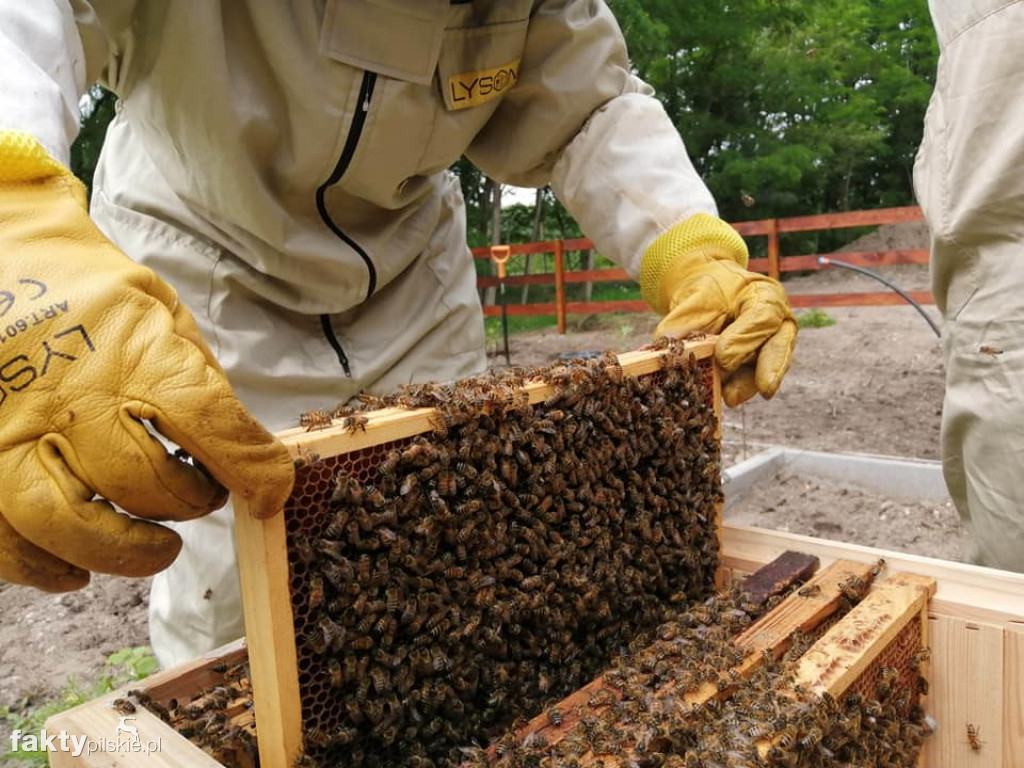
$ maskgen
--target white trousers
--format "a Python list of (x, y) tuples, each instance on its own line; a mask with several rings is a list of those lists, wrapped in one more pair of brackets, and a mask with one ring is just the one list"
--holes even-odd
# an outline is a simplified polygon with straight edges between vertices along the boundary
[[(154, 270), (176, 288), (223, 367), (241, 401), (272, 431), (297, 426), (299, 413), (314, 409), (330, 409), (364, 390), (382, 395), (408, 383), (460, 378), (485, 369), (483, 324), (472, 260), (466, 244), (464, 207), (457, 179), (449, 178), (437, 205), (437, 225), (428, 249), (406, 271), (360, 307), (328, 319), (353, 373), (347, 377), (324, 327), (324, 317), (298, 314), (273, 305), (247, 287), (253, 284), (251, 269), (197, 233), (186, 209), (167, 216), (171, 196), (144, 157), (124, 150), (107, 152), (97, 176), (91, 214), (106, 234), (130, 257)], [(184, 541), (182, 552), (171, 567), (153, 578), (150, 601), (150, 634), (155, 654), (164, 668), (185, 662), (244, 634), (231, 509), (227, 507), (199, 520), (173, 525)], [(131, 129), (119, 125), (108, 140), (108, 147), (118, 147), (117, 131)]]
[(932, 232), (932, 281), (936, 301), (943, 314), (946, 387), (942, 426), (943, 467), (947, 486), (960, 513), (973, 529), (973, 561), (983, 565), (1024, 572), (1024, 268), (1024, 0), (932, 0), (931, 7), (941, 51), (936, 87), (926, 116), (925, 133), (915, 168), (915, 187)]

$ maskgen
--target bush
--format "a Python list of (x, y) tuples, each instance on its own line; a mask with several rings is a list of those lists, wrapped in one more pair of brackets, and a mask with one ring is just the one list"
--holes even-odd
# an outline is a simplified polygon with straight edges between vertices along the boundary
[(797, 315), (797, 323), (800, 328), (820, 328), (836, 325), (836, 320), (819, 308), (814, 308)]

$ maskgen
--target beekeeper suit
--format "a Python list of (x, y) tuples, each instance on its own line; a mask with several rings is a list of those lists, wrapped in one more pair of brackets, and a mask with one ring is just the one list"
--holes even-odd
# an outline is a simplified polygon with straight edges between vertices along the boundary
[(946, 368), (946, 390), (942, 422), (943, 469), (947, 486), (960, 514), (969, 521), (973, 534), (972, 559), (983, 565), (1024, 572), (1024, 314), (1024, 273), (1018, 268), (1024, 253), (1024, 4), (1018, 0), (931, 0), (930, 9), (941, 49), (936, 84), (927, 113), (924, 136), (915, 167), (915, 187), (932, 233), (932, 291), (944, 318), (943, 339)]
[[(716, 355), (731, 375), (723, 389), (730, 404), (775, 391), (788, 366), (797, 330), (779, 285), (747, 271), (744, 242), (721, 220), (677, 133), (647, 86), (631, 75), (621, 34), (607, 6), (591, 0), (220, 0), (162, 3), (133, 0), (0, 0), (0, 302), (8, 296), (0, 345), (0, 577), (53, 590), (80, 588), (91, 571), (156, 576), (151, 595), (151, 633), (160, 661), (173, 664), (240, 635), (243, 631), (229, 516), (222, 486), (249, 499), (264, 516), (281, 508), (293, 479), (289, 456), (267, 431), (295, 425), (298, 413), (343, 402), (362, 390), (386, 392), (406, 383), (459, 377), (484, 369), (482, 322), (458, 182), (446, 170), (462, 153), (501, 183), (552, 187), (597, 246), (639, 279), (648, 302), (666, 316), (659, 331), (725, 330)], [(84, 88), (98, 78), (120, 96), (95, 178), (90, 221), (81, 188), (65, 169)], [(202, 463), (208, 474), (166, 453), (148, 430), (165, 435)]]

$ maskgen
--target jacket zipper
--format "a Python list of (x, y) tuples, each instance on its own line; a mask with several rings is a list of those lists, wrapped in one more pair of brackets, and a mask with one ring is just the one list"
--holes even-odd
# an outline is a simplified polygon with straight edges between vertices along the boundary
[(323, 331), (325, 336), (337, 355), (346, 377), (351, 378), (352, 374), (349, 359), (338, 339), (332, 325), (330, 317), (327, 313), (320, 316)]
[[(375, 266), (366, 251), (342, 231), (330, 216), (325, 203), (326, 190), (340, 181), (352, 161), (365, 124), (377, 77), (376, 73), (366, 71), (363, 76), (358, 99), (358, 105), (341, 155), (331, 175), (316, 191), (316, 202), (319, 215), (330, 230), (360, 256), (368, 271), (367, 299), (374, 293), (377, 279)], [(351, 377), (351, 371), (348, 358), (335, 333), (329, 315), (322, 314), (321, 323), (328, 341), (337, 354), (346, 376)]]

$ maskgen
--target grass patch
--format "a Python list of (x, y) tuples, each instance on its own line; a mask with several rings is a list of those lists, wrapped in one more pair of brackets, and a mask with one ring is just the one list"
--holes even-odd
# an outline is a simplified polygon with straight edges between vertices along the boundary
[(814, 308), (797, 315), (797, 323), (800, 328), (821, 328), (835, 325), (837, 321), (826, 312), (818, 308)]
[[(39, 735), (47, 719), (56, 714), (88, 702), (111, 692), (130, 682), (145, 678), (157, 670), (157, 663), (149, 646), (122, 648), (106, 658), (108, 672), (90, 684), (84, 684), (71, 677), (54, 698), (37, 705), (14, 708), (0, 707), (0, 719), (12, 731), (19, 729), (25, 734)], [(21, 766), (47, 766), (49, 753), (41, 751), (27, 752), (10, 752), (11, 742), (6, 739), (4, 744), (0, 745), (0, 757), (4, 765)]]

